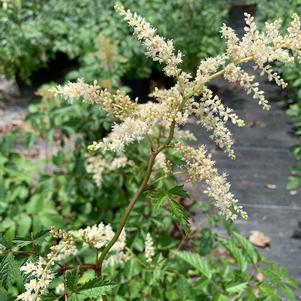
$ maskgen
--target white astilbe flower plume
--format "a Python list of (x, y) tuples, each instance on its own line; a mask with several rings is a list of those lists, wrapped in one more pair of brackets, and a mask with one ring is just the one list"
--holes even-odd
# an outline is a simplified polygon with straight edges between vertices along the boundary
[(185, 168), (189, 176), (189, 178), (192, 182), (199, 181), (203, 181), (207, 184), (207, 188), (205, 191), (208, 195), (216, 200), (216, 206), (219, 210), (220, 214), (224, 215), (227, 219), (235, 220), (238, 214), (243, 215), (241, 216), (246, 217), (246, 213), (242, 209), (242, 207), (237, 204), (238, 202), (230, 191), (230, 185), (227, 181), (225, 175), (219, 175), (217, 168), (215, 166), (215, 162), (211, 160), (211, 155), (207, 153), (204, 145), (196, 149), (192, 147), (185, 145), (181, 143), (177, 143), (175, 146), (183, 155), (186, 164)]
[(155, 253), (153, 241), (151, 236), (150, 233), (147, 233), (145, 241), (145, 254), (146, 260), (148, 263), (152, 263), (152, 259), (155, 255)]
[(121, 155), (118, 157), (111, 159), (107, 159), (102, 155), (98, 155), (94, 156), (90, 154), (87, 154), (86, 159), (86, 169), (88, 173), (92, 174), (93, 179), (97, 186), (101, 187), (104, 174), (105, 174), (110, 172), (124, 167), (133, 164), (133, 162), (129, 160), (128, 159), (125, 155)]
[[(245, 14), (245, 32), (242, 38), (238, 37), (233, 29), (223, 24), (221, 30), (222, 37), (226, 40), (227, 47), (224, 53), (215, 57), (203, 59), (197, 68), (195, 77), (181, 70), (182, 57), (180, 52), (176, 52), (172, 41), (163, 38), (156, 34), (156, 30), (141, 17), (117, 4), (116, 10), (132, 28), (134, 33), (146, 48), (146, 54), (154, 60), (164, 64), (163, 69), (166, 75), (175, 77), (175, 85), (169, 89), (155, 89), (151, 95), (154, 101), (143, 104), (138, 104), (138, 99), (132, 100), (126, 95), (118, 91), (114, 94), (100, 88), (96, 82), (91, 85), (85, 83), (81, 80), (76, 83), (69, 83), (65, 86), (54, 89), (55, 95), (63, 97), (72, 102), (78, 99), (97, 104), (116, 119), (111, 133), (101, 141), (96, 141), (90, 146), (91, 150), (111, 151), (117, 153), (123, 153), (129, 143), (139, 142), (147, 137), (160, 142), (164, 137), (168, 143), (159, 145), (152, 145), (152, 151), (157, 156), (164, 148), (172, 147), (172, 142), (181, 140), (174, 137), (180, 126), (185, 125), (191, 118), (210, 132), (210, 138), (234, 160), (235, 156), (233, 148), (234, 141), (231, 133), (227, 126), (227, 121), (241, 127), (245, 124), (234, 111), (223, 104), (222, 100), (208, 88), (208, 82), (222, 75), (227, 81), (239, 84), (247, 93), (251, 93), (264, 109), (269, 109), (269, 105), (254, 75), (249, 74), (243, 67), (246, 62), (253, 63), (253, 67), (281, 87), (285, 87), (286, 83), (272, 68), (273, 62), (277, 60), (285, 64), (291, 63), (294, 57), (301, 61), (301, 38), (300, 21), (298, 15), (293, 15), (292, 21), (285, 34), (281, 34), (279, 21), (268, 23), (263, 31), (258, 30), (252, 16)], [(205, 181), (208, 186), (207, 193), (215, 199), (220, 212), (228, 218), (234, 219), (239, 215), (246, 216), (230, 191), (230, 186), (225, 177), (219, 174), (202, 148), (198, 149), (187, 148), (182, 144), (176, 144), (178, 149), (183, 155), (186, 162), (186, 169), (191, 179)], [(101, 184), (101, 176), (103, 167), (99, 164), (100, 171), (97, 182)], [(93, 170), (92, 163), (96, 166), (99, 162), (90, 160), (89, 170)], [(159, 157), (156, 167), (163, 159)], [(152, 137), (156, 132), (158, 137)], [(155, 130), (164, 127), (161, 131)]]
[(30, 276), (29, 280), (25, 285), (25, 292), (18, 295), (16, 300), (27, 301), (37, 301), (41, 300), (41, 296), (47, 293), (49, 285), (55, 277), (55, 273), (52, 269), (52, 266), (57, 262), (62, 260), (71, 255), (75, 255), (76, 249), (69, 235), (65, 236), (65, 240), (61, 240), (57, 245), (53, 245), (50, 249), (50, 253), (47, 255), (46, 259), (39, 257), (37, 262), (33, 262), (29, 261), (19, 269), (26, 275)]
[[(77, 253), (76, 243), (78, 242), (85, 246), (85, 244), (97, 249), (102, 249), (112, 238), (115, 234), (110, 225), (101, 224), (87, 227), (83, 229), (69, 231), (53, 228), (50, 232), (53, 238), (60, 240), (58, 243), (51, 246), (50, 251), (45, 257), (38, 257), (38, 261), (27, 261), (19, 270), (28, 277), (29, 281), (25, 283), (25, 291), (17, 296), (16, 300), (25, 301), (40, 301), (43, 295), (45, 295), (48, 291), (49, 286), (56, 276), (54, 266), (61, 261), (68, 257), (75, 256)], [(126, 235), (125, 230), (123, 230), (117, 242), (110, 251), (109, 257), (104, 261), (103, 266), (113, 266), (127, 261), (130, 257), (125, 253), (126, 247)], [(59, 288), (55, 292), (60, 295), (63, 284), (60, 284)]]
[(259, 90), (258, 86), (260, 85), (256, 82), (254, 82), (255, 77), (254, 75), (250, 75), (240, 67), (235, 65), (236, 64), (229, 64), (225, 69), (224, 77), (229, 81), (232, 82), (237, 82), (246, 90), (248, 94), (252, 92), (254, 98), (259, 100), (259, 104), (263, 106), (264, 109), (269, 109), (270, 107), (267, 100), (265, 99), (264, 92)]
[(157, 61), (166, 65), (163, 69), (167, 76), (174, 76), (178, 75), (182, 71), (177, 67), (182, 61), (182, 56), (181, 52), (175, 53), (173, 42), (170, 40), (166, 41), (163, 37), (156, 35), (156, 30), (143, 18), (135, 13), (133, 13), (129, 10), (125, 10), (123, 6), (118, 3), (115, 7), (116, 11), (124, 18), (133, 29), (139, 40), (141, 40), (146, 47), (147, 51), (146, 54), (151, 57), (155, 61)]
[(100, 142), (95, 142), (88, 148), (91, 150), (98, 150), (100, 149), (106, 151), (108, 150), (120, 153), (124, 151), (125, 146), (136, 141), (139, 141), (143, 139), (150, 129), (150, 127), (148, 123), (144, 121), (128, 118), (122, 123), (113, 125), (113, 129), (111, 133)]

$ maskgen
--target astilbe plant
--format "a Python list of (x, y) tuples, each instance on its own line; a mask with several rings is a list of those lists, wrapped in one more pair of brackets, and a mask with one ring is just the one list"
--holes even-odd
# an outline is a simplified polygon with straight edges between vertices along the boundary
[[(244, 121), (239, 118), (232, 109), (225, 106), (217, 95), (208, 88), (208, 83), (218, 77), (223, 77), (230, 82), (236, 82), (256, 99), (264, 109), (269, 109), (269, 104), (254, 77), (243, 69), (243, 64), (249, 62), (254, 63), (254, 69), (258, 69), (281, 87), (287, 86), (277, 73), (272, 70), (271, 63), (277, 60), (285, 64), (291, 63), (294, 58), (301, 59), (301, 39), (300, 20), (295, 14), (285, 36), (279, 33), (279, 22), (268, 23), (262, 32), (258, 31), (252, 16), (245, 14), (246, 26), (244, 35), (240, 40), (233, 30), (225, 25), (221, 29), (222, 36), (227, 40), (227, 50), (219, 56), (201, 61), (194, 76), (181, 70), (182, 56), (180, 51), (175, 51), (172, 41), (163, 38), (156, 34), (156, 30), (140, 16), (125, 9), (120, 5), (116, 5), (116, 10), (133, 29), (135, 34), (145, 47), (147, 55), (164, 66), (163, 70), (166, 75), (175, 79), (175, 85), (169, 89), (163, 90), (155, 89), (151, 95), (155, 101), (141, 104), (121, 92), (112, 93), (103, 89), (95, 82), (90, 85), (81, 81), (54, 88), (54, 94), (72, 102), (80, 100), (97, 105), (117, 120), (110, 134), (100, 142), (95, 142), (89, 146), (90, 151), (97, 151), (101, 153), (110, 152), (114, 153), (112, 164), (104, 159), (92, 159), (88, 161), (90, 172), (94, 173), (96, 182), (101, 185), (101, 176), (105, 169), (126, 164), (123, 152), (127, 145), (149, 138), (152, 142), (147, 168), (142, 183), (128, 205), (116, 231), (102, 224), (81, 230), (75, 231), (52, 230), (53, 236), (60, 241), (58, 245), (53, 246), (50, 253), (46, 259), (40, 259), (36, 264), (28, 263), (21, 269), (26, 273), (34, 276), (25, 286), (27, 291), (19, 296), (18, 300), (30, 301), (37, 300), (47, 290), (47, 286), (53, 277), (52, 271), (45, 277), (45, 270), (53, 269), (52, 264), (76, 252), (75, 241), (90, 245), (97, 249), (96, 263), (90, 266), (100, 275), (103, 267), (110, 262), (126, 260), (124, 229), (129, 216), (135, 205), (142, 195), (148, 193), (152, 186), (152, 174), (157, 161), (162, 161), (166, 171), (176, 167), (187, 174), (190, 181), (204, 181), (207, 186), (205, 192), (214, 200), (220, 214), (233, 221), (240, 216), (246, 219), (247, 215), (231, 192), (225, 175), (219, 173), (204, 144), (196, 148), (187, 145), (187, 138), (193, 135), (179, 129), (192, 115), (199, 124), (210, 132), (210, 138), (233, 159), (235, 158), (232, 134), (226, 126), (228, 121), (238, 126), (244, 126)], [(169, 162), (164, 162), (164, 152), (171, 149), (182, 155), (182, 163), (171, 167)], [(151, 236), (147, 235), (145, 253), (148, 262), (151, 262), (154, 255), (154, 248)], [(188, 218), (179, 205), (177, 209), (182, 223), (188, 223)], [(97, 176), (97, 168), (101, 169)]]

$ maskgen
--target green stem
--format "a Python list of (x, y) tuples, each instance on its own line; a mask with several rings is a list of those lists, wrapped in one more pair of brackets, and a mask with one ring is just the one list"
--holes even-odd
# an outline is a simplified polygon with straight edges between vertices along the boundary
[(148, 165), (144, 179), (138, 190), (132, 199), (127, 207), (125, 212), (114, 235), (112, 239), (106, 246), (99, 257), (98, 264), (101, 272), (102, 265), (105, 258), (108, 253), (113, 246), (117, 241), (128, 219), (129, 215), (133, 208), (136, 203), (145, 190), (146, 188), (152, 172), (153, 166), (155, 162), (156, 157), (160, 151), (156, 150), (158, 151), (153, 151), (151, 155), (149, 160)]

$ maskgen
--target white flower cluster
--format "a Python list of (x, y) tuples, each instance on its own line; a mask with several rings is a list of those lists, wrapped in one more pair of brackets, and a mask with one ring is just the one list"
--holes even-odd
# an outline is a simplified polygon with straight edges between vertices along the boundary
[(171, 162), (167, 159), (165, 154), (162, 152), (157, 155), (156, 160), (154, 166), (154, 170), (157, 170), (162, 169), (166, 175), (170, 175), (172, 171), (171, 164)]
[(246, 213), (242, 209), (242, 207), (237, 204), (238, 202), (230, 191), (230, 185), (227, 181), (225, 175), (219, 175), (217, 168), (215, 166), (215, 162), (211, 158), (211, 154), (207, 154), (206, 150), (204, 146), (202, 146), (196, 149), (192, 147), (185, 145), (181, 143), (177, 143), (175, 146), (183, 155), (186, 165), (183, 167), (185, 168), (190, 180), (193, 182), (198, 181), (203, 181), (207, 184), (207, 188), (204, 192), (217, 201), (215, 203), (219, 210), (222, 215), (229, 219), (234, 220), (237, 218), (238, 214), (245, 218), (247, 217)]
[(55, 277), (55, 273), (52, 269), (52, 266), (57, 262), (62, 260), (76, 252), (76, 248), (73, 243), (70, 239), (70, 236), (66, 236), (66, 240), (62, 240), (56, 245), (51, 246), (49, 254), (45, 258), (39, 257), (37, 262), (28, 262), (20, 268), (21, 272), (30, 277), (29, 282), (25, 283), (25, 292), (19, 295), (16, 300), (29, 301), (37, 301), (41, 300), (41, 296), (47, 293), (49, 286), (51, 282)]
[[(104, 247), (113, 237), (114, 236), (114, 232), (112, 229), (111, 225), (104, 225), (103, 223), (99, 223), (101, 224), (85, 227), (87, 228), (76, 230), (75, 232), (74, 230), (69, 232), (72, 236), (88, 245), (95, 247), (96, 249), (100, 249)], [(126, 236), (125, 231), (123, 231), (120, 236), (118, 242), (114, 245), (113, 250), (116, 248), (116, 250), (120, 250), (124, 249), (126, 245), (125, 240), (126, 242)]]
[[(107, 243), (112, 239), (115, 234), (110, 225), (105, 225), (101, 222), (100, 224), (91, 226), (75, 231), (69, 231), (70, 234), (76, 239), (82, 242), (86, 245), (92, 246), (97, 249), (101, 249), (106, 246)], [(103, 266), (113, 266), (121, 263), (127, 261), (129, 257), (126, 253), (126, 233), (124, 229), (120, 235), (117, 241), (111, 249), (110, 252), (110, 256), (104, 261)]]
[[(101, 249), (111, 240), (114, 235), (114, 232), (110, 225), (101, 224), (74, 231), (66, 231), (59, 229), (52, 229), (50, 233), (55, 238), (60, 240), (57, 244), (50, 247), (50, 251), (45, 258), (41, 257), (40, 256), (36, 262), (29, 261), (19, 269), (26, 275), (29, 276), (29, 280), (25, 285), (25, 291), (18, 296), (16, 300), (25, 301), (39, 301), (43, 295), (47, 293), (50, 284), (56, 275), (54, 265), (70, 256), (77, 254), (76, 240), (83, 244), (92, 246), (97, 249)], [(130, 257), (125, 253), (126, 245), (126, 232), (123, 230), (117, 242), (111, 250), (110, 255), (104, 262), (103, 266), (112, 266), (126, 261)]]
[(76, 83), (69, 82), (63, 86), (59, 86), (55, 87), (50, 90), (55, 96), (59, 97), (63, 97), (71, 103), (81, 99), (85, 102), (99, 105), (102, 109), (113, 116), (122, 120), (130, 116), (133, 112), (137, 111), (137, 99), (135, 103), (131, 100), (129, 96), (125, 95), (120, 91), (118, 91), (114, 94), (112, 94), (107, 90), (100, 87), (97, 83), (97, 81), (95, 81), (90, 85), (86, 83), (80, 78)]
[(55, 275), (50, 269), (49, 271), (49, 266), (48, 262), (41, 257), (39, 257), (38, 261), (34, 263), (35, 262), (29, 262), (22, 266), (20, 270), (26, 275), (31, 275), (31, 280), (27, 283), (25, 283), (25, 287), (26, 291), (18, 296), (16, 300), (29, 301), (39, 301), (41, 296), (47, 292), (50, 282), (54, 279)]
[(149, 125), (145, 121), (132, 119), (130, 118), (126, 118), (123, 123), (119, 124), (115, 124), (111, 133), (100, 142), (95, 142), (88, 148), (91, 150), (98, 150), (100, 149), (105, 151), (109, 150), (110, 151), (114, 151), (120, 153), (124, 151), (124, 147), (129, 144), (135, 141), (139, 141), (143, 139), (147, 134), (150, 129)]
[[(154, 28), (141, 17), (117, 4), (116, 9), (132, 28), (134, 32), (146, 47), (148, 55), (154, 60), (165, 64), (164, 70), (167, 75), (175, 77), (176, 83), (172, 88), (165, 90), (155, 89), (151, 95), (155, 101), (144, 104), (138, 104), (137, 100), (131, 101), (129, 97), (118, 92), (114, 95), (94, 84), (88, 85), (82, 82), (68, 84), (64, 87), (55, 88), (55, 94), (62, 96), (72, 101), (81, 98), (85, 101), (92, 102), (101, 106), (104, 110), (118, 119), (119, 123), (114, 125), (111, 133), (100, 142), (95, 142), (89, 148), (118, 152), (122, 152), (127, 145), (136, 141), (140, 141), (155, 132), (154, 128), (165, 127), (167, 131), (161, 131), (161, 139), (163, 133), (169, 137), (168, 129), (171, 129), (171, 142), (180, 126), (186, 124), (190, 117), (196, 118), (196, 122), (211, 132), (210, 136), (219, 147), (223, 149), (231, 158), (235, 158), (232, 135), (226, 124), (229, 121), (238, 126), (243, 126), (244, 122), (229, 108), (224, 105), (219, 97), (206, 86), (208, 82), (219, 76), (224, 76), (227, 81), (239, 83), (248, 93), (252, 93), (254, 97), (264, 109), (268, 109), (269, 105), (253, 76), (243, 69), (242, 64), (253, 61), (255, 68), (282, 87), (287, 86), (277, 73), (272, 70), (271, 63), (276, 60), (286, 64), (290, 63), (295, 55), (301, 61), (301, 38), (300, 21), (297, 15), (295, 15), (285, 35), (280, 34), (279, 22), (267, 23), (264, 31), (260, 32), (250, 15), (245, 14), (246, 25), (244, 36), (240, 39), (231, 28), (224, 25), (221, 30), (222, 36), (227, 40), (227, 48), (224, 54), (201, 61), (197, 69), (195, 78), (181, 70), (180, 65), (182, 60), (180, 52), (175, 52), (172, 41), (168, 41), (157, 35)], [(199, 180), (204, 179), (211, 188), (210, 194), (216, 198), (222, 213), (233, 218), (238, 214), (243, 213), (237, 205), (229, 191), (230, 186), (223, 177), (211, 176), (201, 177), (204, 166), (203, 156), (196, 156), (201, 160), (198, 165), (194, 159), (194, 172), (198, 168)], [(230, 208), (231, 203), (237, 214), (230, 215), (226, 208)], [(213, 168), (213, 174), (216, 174), (216, 169), (210, 164), (206, 164), (208, 168)], [(170, 147), (171, 143), (167, 144), (163, 147)]]
[(129, 160), (126, 156), (122, 155), (118, 157), (114, 158), (110, 160), (105, 158), (105, 156), (101, 155), (93, 156), (89, 154), (88, 156), (87, 154), (86, 168), (87, 172), (92, 174), (93, 175), (93, 179), (97, 186), (101, 187), (102, 183), (103, 175), (109, 172), (113, 171), (117, 169), (122, 168), (128, 165), (132, 165), (134, 163), (133, 162)]
[(147, 233), (145, 241), (145, 256), (148, 263), (152, 263), (152, 259), (155, 255), (154, 244), (151, 236), (150, 233)]
[(122, 5), (117, 4), (115, 7), (116, 11), (124, 18), (133, 29), (139, 40), (141, 40), (146, 47), (148, 55), (155, 61), (166, 64), (164, 70), (167, 76), (174, 76), (178, 75), (182, 71), (177, 67), (182, 61), (182, 56), (181, 51), (174, 55), (174, 48), (172, 40), (166, 41), (161, 37), (155, 34), (156, 30), (140, 16), (135, 13), (134, 14), (129, 10), (125, 10)]
[(239, 66), (238, 66), (233, 63), (230, 64), (225, 67), (225, 72), (224, 77), (230, 82), (239, 82), (239, 83), (247, 92), (247, 94), (253, 93), (253, 98), (259, 100), (259, 104), (263, 106), (264, 109), (269, 109), (270, 107), (267, 100), (265, 99), (263, 90), (262, 92), (258, 87), (260, 83), (254, 82), (255, 77), (254, 75), (250, 75)]

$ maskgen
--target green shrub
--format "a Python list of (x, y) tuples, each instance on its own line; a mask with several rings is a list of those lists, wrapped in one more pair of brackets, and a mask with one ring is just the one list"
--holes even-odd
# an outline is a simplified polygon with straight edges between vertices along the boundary
[[(47, 1), (31, 0), (21, 1), (9, 1), (6, 9), (2, 8), (0, 12), (0, 72), (9, 76), (19, 75), (25, 80), (36, 70), (51, 60), (58, 52), (65, 53), (70, 58), (79, 58), (82, 65), (81, 76), (86, 77), (91, 77), (90, 71), (99, 74), (98, 65), (94, 63), (98, 58), (93, 55), (99, 50), (98, 36), (101, 35), (115, 42), (120, 55), (127, 58), (127, 63), (120, 66), (122, 73), (126, 73), (135, 77), (149, 74), (152, 64), (150, 60), (145, 64), (141, 47), (136, 40), (129, 35), (128, 29), (123, 26), (120, 19), (115, 14), (113, 8), (115, 1), (107, 0), (51, 0)], [(150, 19), (158, 28), (159, 32), (175, 40), (176, 46), (182, 49), (187, 59), (186, 68), (196, 67), (200, 58), (216, 53), (221, 47), (218, 31), (221, 24), (227, 14), (229, 0), (208, 1), (192, 0), (186, 1), (182, 0), (170, 1), (156, 0), (144, 1), (124, 0), (126, 7), (133, 8)], [(100, 77), (95, 75), (94, 79)]]

